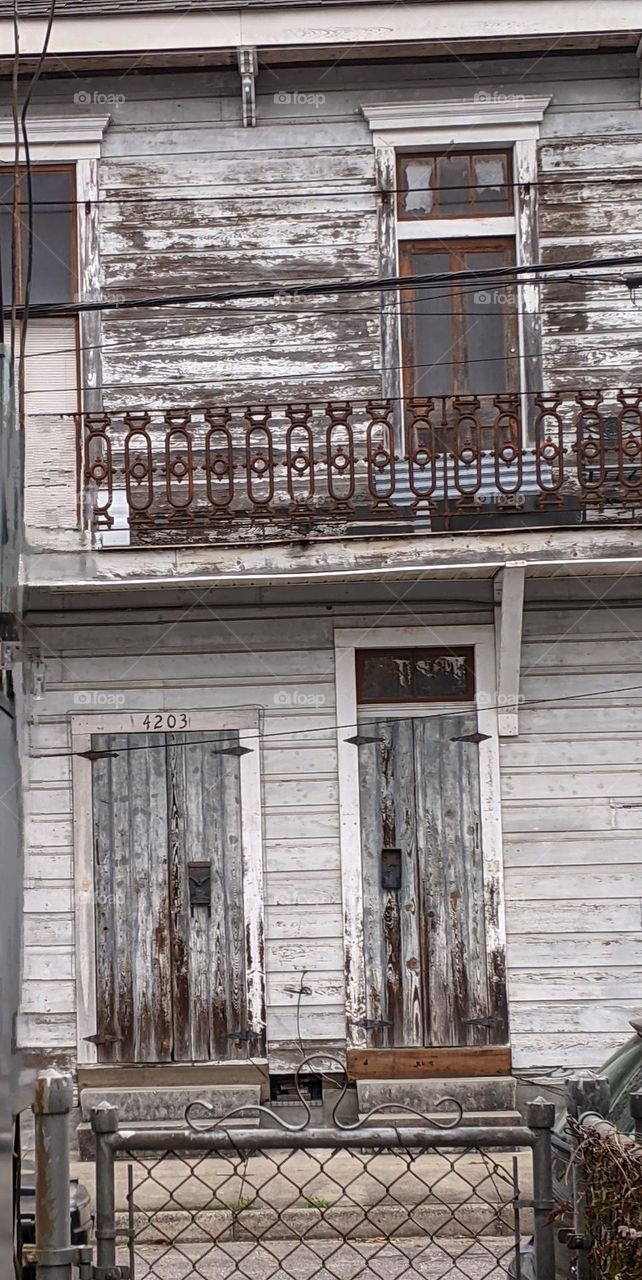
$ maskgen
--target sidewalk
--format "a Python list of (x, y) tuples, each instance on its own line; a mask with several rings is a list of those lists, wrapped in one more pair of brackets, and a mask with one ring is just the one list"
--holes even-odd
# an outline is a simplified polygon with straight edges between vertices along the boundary
[[(182, 1242), (202, 1240), (273, 1240), (294, 1238), (369, 1240), (385, 1237), (441, 1236), (452, 1237), (503, 1236), (514, 1232), (512, 1154), (430, 1153), (413, 1158), (392, 1153), (374, 1154), (363, 1151), (276, 1151), (243, 1157), (240, 1153), (228, 1158), (148, 1158), (131, 1160), (136, 1237), (141, 1243), (180, 1238)], [(120, 1226), (126, 1226), (128, 1162), (116, 1162), (116, 1207)], [(521, 1199), (528, 1199), (531, 1193), (531, 1156), (526, 1150), (517, 1156)], [(88, 1188), (95, 1204), (94, 1165), (81, 1163), (72, 1170)], [(522, 1233), (530, 1231), (529, 1214), (522, 1214)]]

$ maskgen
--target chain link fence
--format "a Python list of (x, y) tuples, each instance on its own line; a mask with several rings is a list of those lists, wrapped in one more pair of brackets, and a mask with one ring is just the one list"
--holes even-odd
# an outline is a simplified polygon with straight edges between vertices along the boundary
[(71, 1079), (49, 1071), (39, 1078), (35, 1104), (37, 1153), (37, 1280), (71, 1280), (77, 1266), (80, 1280), (224, 1280), (236, 1274), (248, 1280), (406, 1280), (407, 1276), (435, 1280), (521, 1280), (523, 1241), (534, 1235), (533, 1270), (522, 1280), (555, 1280), (551, 1134), (555, 1109), (541, 1100), (530, 1105), (526, 1126), (467, 1128), (456, 1104), (444, 1100), (444, 1120), (408, 1112), (383, 1124), (374, 1112), (360, 1122), (344, 1126), (335, 1113), (326, 1128), (307, 1123), (290, 1125), (266, 1108), (241, 1108), (232, 1116), (214, 1121), (205, 1115), (206, 1104), (191, 1104), (183, 1128), (120, 1127), (116, 1108), (104, 1102), (91, 1113), (95, 1145), (95, 1244), (77, 1249), (69, 1245), (69, 1125), (72, 1097)]

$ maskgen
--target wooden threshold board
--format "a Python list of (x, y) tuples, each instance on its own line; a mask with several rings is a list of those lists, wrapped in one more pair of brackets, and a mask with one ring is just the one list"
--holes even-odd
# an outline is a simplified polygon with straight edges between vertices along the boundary
[(261, 1083), (267, 1080), (267, 1065), (241, 1062), (220, 1064), (121, 1064), (115, 1063), (79, 1065), (77, 1071), (79, 1087), (113, 1087), (120, 1088), (139, 1087), (206, 1086)]
[(347, 1049), (347, 1073), (350, 1080), (438, 1078), (450, 1078), (484, 1076), (503, 1076), (511, 1074), (511, 1051), (509, 1047), (484, 1046), (480, 1047), (409, 1048), (364, 1050), (352, 1048)]

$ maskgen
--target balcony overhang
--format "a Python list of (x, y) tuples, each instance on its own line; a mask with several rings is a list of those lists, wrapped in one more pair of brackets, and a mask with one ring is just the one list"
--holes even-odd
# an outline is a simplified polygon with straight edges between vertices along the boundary
[[(512, 0), (465, 0), (454, 4), (439, 0), (409, 0), (403, 5), (377, 0), (322, 4), (300, 0), (295, 3), (218, 3), (199, 10), (181, 10), (160, 2), (137, 5), (123, 12), (122, 6), (90, 4), (85, 0), (81, 12), (73, 5), (59, 12), (52, 32), (47, 63), (48, 71), (108, 70), (173, 66), (236, 66), (238, 47), (256, 46), (262, 65), (358, 60), (377, 58), (443, 57), (502, 52), (560, 52), (566, 49), (637, 47), (641, 32), (639, 0), (525, 0), (517, 7)], [(38, 56), (44, 39), (45, 17), (24, 15), (24, 6), (19, 24), (21, 57), (25, 65)], [(7, 17), (0, 21), (0, 70), (13, 56), (14, 37), (12, 20)], [(30, 13), (39, 13), (38, 5), (30, 5)]]
[(527, 577), (625, 576), (642, 573), (642, 558), (639, 529), (633, 526), (621, 529), (584, 526), (572, 529), (445, 535), (436, 542), (421, 535), (399, 538), (386, 536), (355, 538), (347, 542), (273, 545), (120, 549), (115, 551), (25, 552), (21, 559), (21, 584), (26, 591), (101, 593), (116, 589), (119, 594), (164, 588), (264, 588), (298, 585), (326, 585), (374, 581), (494, 578), (500, 570), (513, 566), (523, 567)]

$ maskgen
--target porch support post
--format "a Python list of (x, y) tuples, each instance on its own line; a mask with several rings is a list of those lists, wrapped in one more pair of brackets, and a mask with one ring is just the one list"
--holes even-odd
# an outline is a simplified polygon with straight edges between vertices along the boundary
[(517, 736), (519, 732), (519, 695), (525, 578), (525, 568), (523, 564), (507, 564), (494, 579), (496, 640), (497, 645), (498, 729), (499, 737)]

